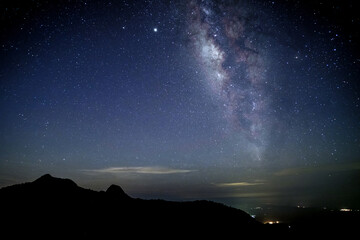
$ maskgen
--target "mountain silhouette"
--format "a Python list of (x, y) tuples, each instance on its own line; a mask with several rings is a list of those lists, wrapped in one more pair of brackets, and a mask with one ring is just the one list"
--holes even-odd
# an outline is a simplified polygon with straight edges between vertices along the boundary
[(106, 193), (112, 196), (117, 199), (128, 200), (129, 200), (132, 198), (128, 196), (123, 190), (120, 186), (112, 184), (106, 191)]
[[(105, 191), (99, 192), (79, 187), (76, 183), (68, 179), (55, 178), (47, 174), (34, 181), (11, 186), (0, 189), (1, 224), (3, 237), (10, 233), (13, 238), (23, 237), (70, 238), (123, 238), (127, 236), (131, 238), (148, 237), (173, 238), (195, 236), (206, 237), (223, 236), (246, 236), (243, 234), (250, 234), (254, 237), (272, 233), (266, 226), (258, 222), (246, 213), (240, 210), (222, 204), (204, 200), (200, 201), (176, 202), (161, 200), (145, 200), (133, 198), (127, 195), (120, 186), (112, 185)], [(280, 229), (277, 233), (282, 233), (284, 229)]]

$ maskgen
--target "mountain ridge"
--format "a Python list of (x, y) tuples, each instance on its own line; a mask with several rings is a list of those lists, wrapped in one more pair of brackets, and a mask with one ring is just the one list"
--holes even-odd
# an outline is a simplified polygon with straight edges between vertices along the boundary
[[(134, 232), (138, 236), (149, 236), (154, 234), (158, 236), (167, 236), (166, 231), (174, 232), (181, 237), (190, 234), (196, 234), (200, 236), (207, 236), (233, 234), (240, 232), (258, 235), (266, 231), (263, 224), (259, 223), (248, 214), (240, 210), (218, 203), (204, 200), (183, 202), (174, 202), (162, 200), (145, 200), (137, 198), (133, 198), (126, 194), (120, 186), (112, 185), (105, 191), (99, 192), (79, 187), (76, 183), (69, 179), (56, 178), (46, 174), (32, 182), (10, 186), (0, 189), (0, 203), (3, 219), (8, 219), (3, 225), (6, 231), (11, 230), (17, 237), (32, 236), (36, 237), (40, 236), (53, 237), (58, 235), (64, 237), (82, 237), (111, 238), (117, 235), (117, 231), (127, 231)], [(35, 216), (39, 219), (36, 223), (32, 220)]]

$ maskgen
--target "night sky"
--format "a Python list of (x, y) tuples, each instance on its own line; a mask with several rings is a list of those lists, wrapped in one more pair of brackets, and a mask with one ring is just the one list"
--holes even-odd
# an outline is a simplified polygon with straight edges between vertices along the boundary
[(349, 1), (201, 1), (197, 0), (171, 1), (23, 1), (1, 1), (0, 53), (0, 187), (33, 180), (46, 173), (58, 177), (71, 178), (83, 187), (104, 191), (112, 183), (119, 185), (133, 197), (179, 200), (210, 199), (240, 208), (258, 204), (348, 207), (360, 207), (360, 21), (359, 10)]

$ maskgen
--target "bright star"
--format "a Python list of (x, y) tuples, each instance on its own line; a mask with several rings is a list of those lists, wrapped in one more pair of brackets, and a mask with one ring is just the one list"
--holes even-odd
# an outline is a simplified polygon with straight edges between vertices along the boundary
[(159, 30), (156, 28), (154, 28), (153, 31), (156, 32)]

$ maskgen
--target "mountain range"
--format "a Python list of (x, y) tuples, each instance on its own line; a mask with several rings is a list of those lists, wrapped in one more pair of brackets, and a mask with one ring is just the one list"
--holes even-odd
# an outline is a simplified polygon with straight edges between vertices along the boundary
[(25, 237), (68, 238), (135, 238), (145, 237), (172, 238), (197, 236), (202, 237), (210, 237), (219, 236), (223, 237), (244, 236), (249, 234), (255, 238), (270, 234), (287, 234), (283, 229), (273, 228), (260, 223), (243, 211), (215, 202), (202, 200), (196, 201), (177, 202), (161, 200), (146, 200), (129, 197), (120, 186), (112, 185), (105, 191), (95, 191), (79, 187), (76, 183), (68, 179), (55, 178), (47, 174), (34, 181), (5, 187), (0, 190), (1, 226), (1, 234), (13, 238)]

